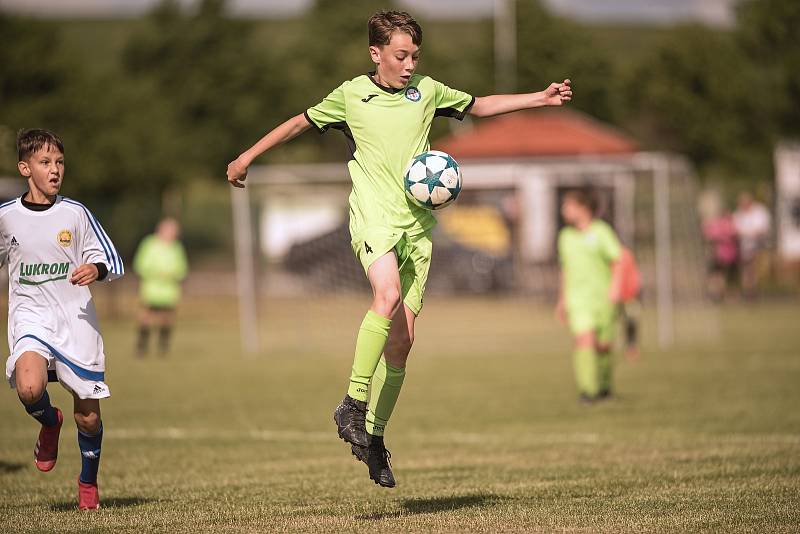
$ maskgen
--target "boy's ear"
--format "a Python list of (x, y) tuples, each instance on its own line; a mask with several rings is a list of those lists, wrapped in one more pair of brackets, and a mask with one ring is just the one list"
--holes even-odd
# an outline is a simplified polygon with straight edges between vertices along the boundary
[(19, 161), (18, 164), (18, 169), (20, 173), (23, 177), (28, 178), (30, 177), (32, 173), (30, 167), (26, 161)]
[(380, 47), (376, 46), (369, 46), (370, 55), (372, 60), (376, 65), (380, 64)]

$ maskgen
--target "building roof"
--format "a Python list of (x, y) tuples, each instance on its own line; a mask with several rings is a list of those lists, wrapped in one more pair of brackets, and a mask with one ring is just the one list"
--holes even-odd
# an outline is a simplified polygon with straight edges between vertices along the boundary
[(582, 113), (564, 109), (552, 110), (532, 110), (504, 115), (480, 121), (475, 127), (452, 135), (435, 143), (434, 148), (448, 153), (458, 159), (518, 158), (590, 155), (615, 155), (632, 154), (638, 150), (637, 144), (625, 134)]

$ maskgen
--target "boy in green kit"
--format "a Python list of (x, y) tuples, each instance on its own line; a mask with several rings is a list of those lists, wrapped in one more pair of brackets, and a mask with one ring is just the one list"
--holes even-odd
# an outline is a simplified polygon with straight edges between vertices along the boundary
[(136, 350), (139, 357), (145, 356), (148, 350), (148, 343), (151, 328), (157, 327), (159, 334), (159, 354), (164, 357), (168, 351), (176, 309), (181, 297), (181, 284), (188, 274), (188, 264), (184, 248), (178, 239), (181, 228), (175, 219), (168, 217), (160, 221), (155, 233), (144, 238), (140, 244), (134, 257), (134, 269), (140, 280), (139, 295), (142, 308), (139, 317), (139, 325)]
[(616, 311), (621, 300), (621, 271), (618, 267), (622, 249), (615, 233), (607, 223), (594, 217), (595, 206), (591, 195), (588, 191), (578, 189), (569, 191), (564, 195), (561, 208), (562, 217), (567, 224), (560, 232), (558, 238), (558, 250), (561, 267), (561, 287), (556, 313), (559, 320), (567, 322), (575, 339), (575, 350), (573, 354), (574, 369), (581, 401), (588, 403), (610, 396), (612, 384), (611, 346), (616, 326)]
[(373, 299), (359, 330), (348, 392), (334, 414), (339, 436), (350, 444), (354, 456), (368, 464), (370, 479), (384, 487), (394, 487), (395, 483), (383, 437), (387, 423), (396, 403), (405, 375), (406, 361), (414, 339), (414, 323), (421, 310), (432, 250), (431, 231), (436, 222), (431, 212), (410, 204), (405, 195), (403, 181), (404, 168), (413, 157), (429, 149), (428, 136), (433, 118), (439, 116), (463, 119), (466, 114), (483, 117), (543, 106), (560, 105), (571, 100), (570, 80), (551, 84), (544, 92), (478, 97), (453, 89), (429, 77), (415, 73), (422, 43), (422, 29), (407, 12), (381, 11), (372, 16), (368, 24), (370, 56), (376, 67), (375, 71), (357, 76), (334, 89), (323, 101), (275, 128), (228, 166), (227, 177), (232, 186), (243, 187), (248, 167), (256, 157), (312, 127), (321, 133), (331, 128), (343, 131), (353, 156), (347, 165), (354, 185), (349, 199), (351, 244), (355, 254), (362, 264), (373, 291)]

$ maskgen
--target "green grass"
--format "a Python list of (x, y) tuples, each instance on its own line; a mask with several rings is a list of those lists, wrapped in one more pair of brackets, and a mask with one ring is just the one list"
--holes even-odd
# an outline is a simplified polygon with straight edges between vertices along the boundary
[[(125, 318), (104, 321), (112, 398), (103, 403), (106, 432), (100, 477), (103, 510), (88, 514), (75, 511), (75, 481), (79, 468), (74, 425), (64, 425), (58, 468), (47, 474), (37, 473), (30, 460), (37, 430), (8, 389), (0, 401), (0, 531), (5, 532), (279, 531), (486, 531), (644, 531), (787, 532), (800, 530), (800, 333), (796, 303), (723, 308), (716, 339), (701, 339), (662, 353), (649, 348), (639, 364), (619, 363), (617, 399), (591, 408), (577, 404), (571, 372), (568, 334), (554, 323), (549, 310), (514, 299), (456, 300), (431, 296), (421, 319), (404, 390), (386, 436), (399, 486), (391, 491), (374, 486), (335, 433), (330, 413), (345, 391), (355, 331), (361, 318), (363, 302), (349, 299), (265, 301), (262, 336), (268, 349), (252, 360), (239, 355), (235, 302), (190, 300), (183, 308), (174, 352), (169, 359), (133, 359), (133, 324)], [(56, 405), (68, 408), (68, 396), (54, 383), (49, 389)]]

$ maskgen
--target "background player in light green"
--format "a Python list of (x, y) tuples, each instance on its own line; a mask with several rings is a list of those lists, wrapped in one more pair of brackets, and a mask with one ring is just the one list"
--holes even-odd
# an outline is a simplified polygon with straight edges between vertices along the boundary
[(622, 249), (613, 229), (605, 222), (594, 217), (595, 203), (589, 191), (576, 189), (569, 191), (562, 197), (561, 214), (567, 226), (560, 231), (558, 238), (558, 249), (561, 267), (561, 285), (559, 299), (556, 310), (557, 317), (563, 322), (567, 322), (575, 339), (574, 368), (581, 400), (587, 403), (611, 395), (612, 379), (611, 346), (616, 326), (616, 310), (621, 298), (621, 271), (618, 267)]
[(477, 97), (452, 89), (429, 77), (415, 73), (422, 43), (422, 30), (416, 21), (406, 12), (389, 11), (376, 13), (368, 20), (369, 54), (376, 70), (347, 81), (331, 92), (322, 102), (278, 126), (228, 165), (227, 178), (234, 187), (244, 187), (248, 167), (257, 156), (313, 127), (321, 133), (332, 127), (344, 132), (353, 154), (348, 166), (353, 185), (349, 201), (351, 246), (364, 268), (373, 291), (373, 299), (359, 330), (348, 392), (334, 414), (340, 437), (351, 444), (352, 453), (368, 465), (371, 480), (389, 488), (395, 485), (383, 439), (385, 428), (397, 400), (405, 375), (406, 361), (414, 339), (414, 323), (421, 309), (432, 249), (430, 233), (436, 222), (431, 213), (410, 203), (404, 193), (403, 176), (405, 168), (413, 157), (429, 148), (428, 134), (434, 117), (445, 116), (461, 120), (467, 114), (483, 117), (543, 106), (561, 105), (572, 98), (569, 80), (552, 84), (543, 91), (534, 93)]
[(144, 238), (140, 244), (134, 257), (134, 270), (140, 278), (139, 295), (142, 307), (139, 317), (139, 328), (137, 342), (137, 355), (141, 357), (147, 353), (150, 329), (157, 326), (159, 333), (159, 353), (164, 356), (167, 352), (175, 315), (175, 309), (181, 299), (181, 283), (188, 274), (188, 265), (184, 248), (178, 239), (180, 227), (176, 220), (168, 217), (159, 222), (155, 233)]

